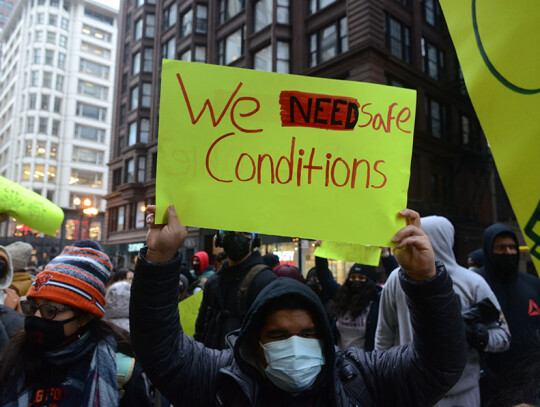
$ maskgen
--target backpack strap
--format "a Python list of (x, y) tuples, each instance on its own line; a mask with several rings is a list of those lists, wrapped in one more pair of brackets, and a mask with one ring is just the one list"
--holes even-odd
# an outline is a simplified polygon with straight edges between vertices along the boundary
[(128, 356), (122, 353), (118, 352), (116, 354), (117, 375), (117, 379), (119, 394), (119, 400), (123, 397), (125, 392), (124, 387), (128, 383), (132, 376), (135, 364), (135, 359)]
[(247, 311), (248, 307), (248, 293), (251, 283), (256, 276), (260, 272), (265, 269), (270, 268), (265, 264), (256, 264), (251, 267), (249, 271), (243, 279), (238, 291), (237, 298), (237, 306), (238, 312), (241, 316), (243, 318)]

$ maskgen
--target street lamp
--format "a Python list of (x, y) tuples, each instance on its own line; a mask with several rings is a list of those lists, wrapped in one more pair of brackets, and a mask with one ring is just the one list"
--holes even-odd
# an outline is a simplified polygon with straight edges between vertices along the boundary
[(82, 199), (78, 197), (73, 198), (73, 203), (78, 210), (81, 206), (82, 208), (79, 217), (79, 241), (82, 237), (83, 215), (90, 217), (96, 216), (99, 212), (98, 209), (92, 206), (92, 201), (90, 198), (86, 198)]

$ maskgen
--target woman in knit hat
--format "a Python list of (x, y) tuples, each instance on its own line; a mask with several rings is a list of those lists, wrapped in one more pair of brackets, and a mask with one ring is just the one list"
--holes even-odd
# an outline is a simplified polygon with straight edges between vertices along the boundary
[(12, 406), (151, 406), (146, 383), (139, 366), (134, 361), (128, 333), (102, 320), (105, 304), (105, 283), (110, 275), (112, 266), (110, 260), (97, 243), (87, 240), (77, 242), (72, 246), (68, 246), (39, 273), (27, 294), (27, 301), (21, 302), (25, 318), (24, 330), (12, 339), (0, 356), (0, 405)]

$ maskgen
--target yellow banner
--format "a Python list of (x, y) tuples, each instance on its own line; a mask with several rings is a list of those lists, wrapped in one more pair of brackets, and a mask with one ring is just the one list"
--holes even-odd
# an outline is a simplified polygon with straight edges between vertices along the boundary
[(331, 259), (341, 260), (365, 265), (378, 266), (380, 261), (381, 248), (377, 246), (366, 246), (354, 244), (334, 242), (327, 241), (323, 241), (320, 246), (315, 249), (314, 254), (316, 256)]
[(192, 226), (242, 231), (254, 231), (266, 234), (389, 246), (393, 235), (406, 223), (396, 214), (406, 206), (413, 138), (416, 97), (416, 91), (373, 84), (280, 74), (203, 64), (163, 60), (156, 190), (157, 220), (164, 222), (167, 205), (174, 204), (183, 223)]
[(62, 223), (64, 216), (63, 210), (49, 200), (27, 188), (20, 185), (4, 177), (0, 176), (0, 215), (6, 213), (18, 221), (31, 228), (49, 235), (54, 236), (60, 227)]
[(186, 335), (193, 337), (195, 330), (195, 325), (201, 303), (202, 302), (203, 292), (199, 290), (199, 292), (185, 299), (178, 304), (179, 311), (181, 324), (184, 332)]
[(537, 0), (522, 0), (515, 2), (503, 0), (441, 0), (441, 4), (458, 56), (468, 91), (485, 134), (489, 142), (498, 171), (532, 256), (537, 272), (540, 273), (540, 127), (538, 119), (540, 108), (540, 29), (538, 25), (540, 18), (540, 8)]

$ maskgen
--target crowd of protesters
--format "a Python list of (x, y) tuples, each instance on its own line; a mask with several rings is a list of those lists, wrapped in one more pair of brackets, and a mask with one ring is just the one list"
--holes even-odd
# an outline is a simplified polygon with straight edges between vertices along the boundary
[[(373, 265), (353, 264), (341, 286), (335, 279), (327, 258), (315, 257), (315, 266), (304, 275), (295, 265), (281, 263), (278, 255), (259, 253), (260, 236), (254, 232), (217, 231), (214, 245), (224, 250), (214, 257), (201, 250), (185, 261), (180, 250), (187, 234), (173, 207), (168, 208), (168, 225), (154, 225), (155, 206), (147, 207), (148, 243), (140, 252), (134, 269), (113, 269), (111, 262), (98, 243), (88, 240), (77, 241), (40, 265), (37, 274), (28, 271), (33, 246), (21, 241), (0, 248), (0, 406), (333, 406), (414, 406), (495, 407), (540, 406), (540, 278), (519, 271), (519, 243), (513, 229), (501, 224), (492, 225), (484, 232), (483, 247), (468, 254), (467, 263), (459, 266), (453, 253), (454, 229), (449, 220), (440, 216), (421, 217), (411, 209), (400, 212), (408, 224), (394, 236), (395, 249), (382, 249), (380, 274)], [(201, 296), (192, 338), (183, 331), (184, 320), (177, 304), (193, 295)]]

